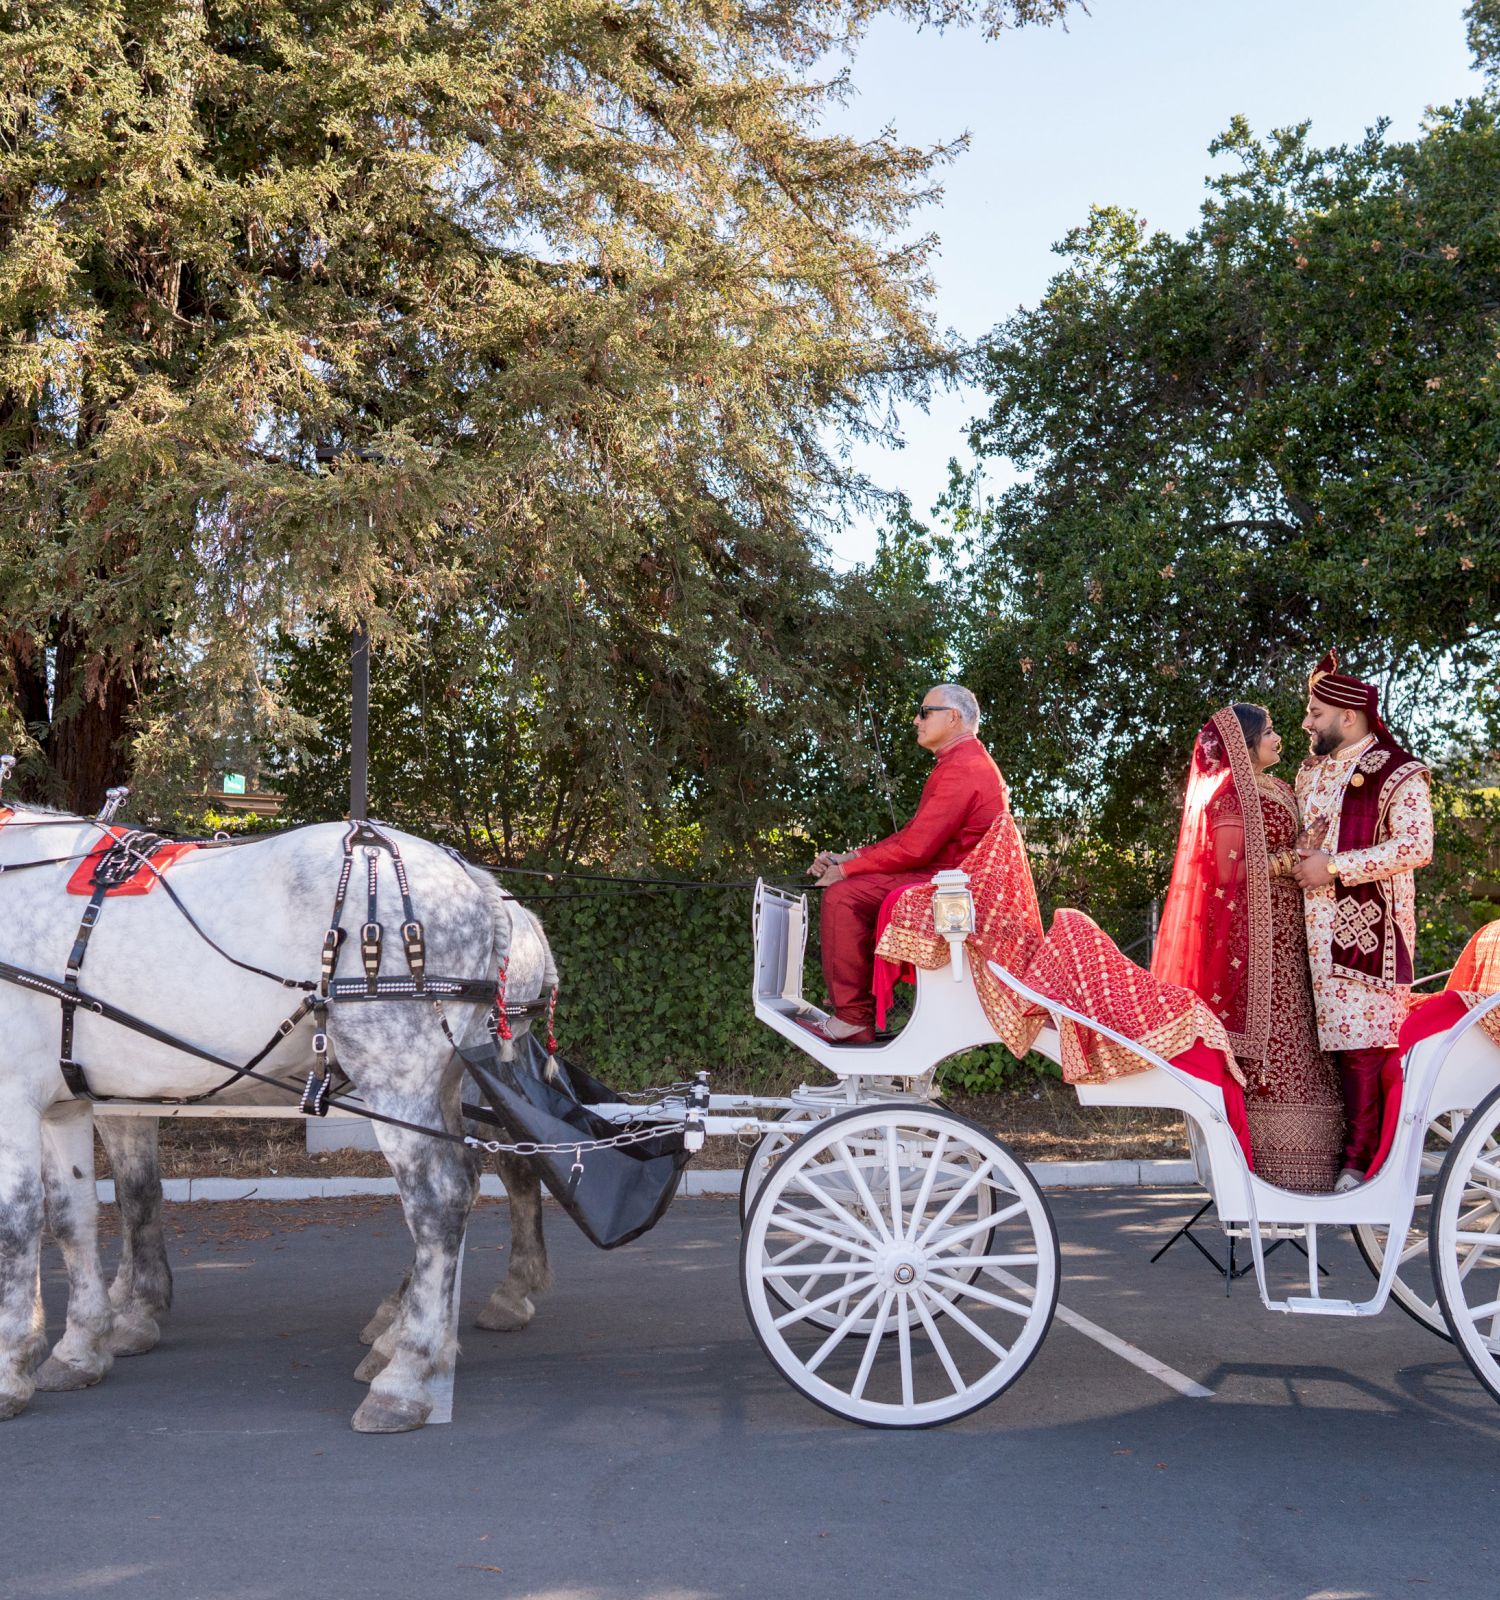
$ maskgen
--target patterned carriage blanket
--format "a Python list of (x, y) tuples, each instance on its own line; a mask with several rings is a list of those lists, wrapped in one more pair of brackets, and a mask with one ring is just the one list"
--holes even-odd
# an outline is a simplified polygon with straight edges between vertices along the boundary
[[(986, 964), (990, 959), (1020, 977), (1030, 988), (1095, 1019), (1167, 1059), (1185, 1056), (1198, 1044), (1226, 1058), (1219, 1071), (1227, 1078), (1229, 1043), (1221, 1023), (1193, 991), (1161, 982), (1123, 955), (1111, 938), (1080, 910), (1060, 909), (1044, 933), (1025, 850), (1012, 816), (1004, 812), (964, 863), (975, 905), (976, 930), (966, 947), (974, 980), (987, 1017), (999, 1038), (1020, 1058), (1030, 1049), (1048, 1017), (1023, 1003), (991, 975)], [(883, 1010), (904, 967), (938, 968), (949, 961), (948, 944), (933, 931), (930, 884), (895, 892), (885, 905), (877, 950), (876, 1003)], [(1066, 1082), (1101, 1082), (1148, 1068), (1132, 1051), (1093, 1031), (1064, 1020), (1061, 1032), (1062, 1071)]]
[[(1399, 1050), (1403, 1054), (1417, 1042), (1447, 1030), (1472, 1009), (1500, 990), (1500, 918), (1481, 927), (1471, 938), (1449, 976), (1443, 990), (1431, 995), (1412, 995), (1409, 1014), (1401, 1029)], [(1493, 1011), (1478, 1020), (1478, 1027), (1500, 1046), (1500, 1011)]]

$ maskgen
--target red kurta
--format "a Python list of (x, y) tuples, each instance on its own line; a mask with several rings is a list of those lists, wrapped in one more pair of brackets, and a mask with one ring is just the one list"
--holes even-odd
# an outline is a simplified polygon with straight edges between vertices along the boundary
[(873, 874), (900, 874), (957, 867), (981, 840), (1005, 804), (1005, 787), (997, 765), (976, 736), (968, 735), (939, 751), (911, 822), (897, 832), (860, 850), (842, 864), (845, 878)]
[(844, 878), (824, 891), (820, 914), (820, 949), (830, 1008), (841, 1020), (866, 1028), (874, 1025), (873, 962), (877, 917), (886, 894), (895, 888), (926, 881), (934, 872), (960, 864), (1006, 807), (1006, 791), (998, 767), (978, 739), (971, 734), (939, 751), (911, 822), (897, 832), (858, 851), (842, 864)]

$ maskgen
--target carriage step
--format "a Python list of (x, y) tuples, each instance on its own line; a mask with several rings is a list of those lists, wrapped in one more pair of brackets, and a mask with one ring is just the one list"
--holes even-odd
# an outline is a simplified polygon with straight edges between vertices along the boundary
[(1357, 1302), (1347, 1299), (1312, 1296), (1290, 1296), (1280, 1305), (1291, 1313), (1336, 1316), (1353, 1316), (1372, 1315), (1373, 1302)]

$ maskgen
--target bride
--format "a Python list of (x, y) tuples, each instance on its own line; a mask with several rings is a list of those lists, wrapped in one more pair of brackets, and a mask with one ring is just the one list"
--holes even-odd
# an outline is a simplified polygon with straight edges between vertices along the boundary
[(1244, 1077), (1251, 1139), (1257, 1174), (1282, 1188), (1317, 1193), (1332, 1191), (1339, 1168), (1345, 1115), (1334, 1063), (1319, 1050), (1304, 930), (1303, 898), (1293, 874), (1300, 823), (1294, 790), (1269, 771), (1280, 759), (1281, 742), (1266, 708), (1240, 702), (1217, 712), (1201, 731), (1195, 743), (1176, 856), (1151, 968), (1156, 978), (1195, 990), (1224, 1024)]

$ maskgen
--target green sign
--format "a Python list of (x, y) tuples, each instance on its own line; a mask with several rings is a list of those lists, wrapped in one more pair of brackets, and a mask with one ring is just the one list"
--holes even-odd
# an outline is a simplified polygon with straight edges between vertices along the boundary
[(227, 795), (244, 795), (246, 791), (246, 779), (244, 775), (236, 773), (225, 773), (223, 777), (223, 787), (222, 792)]

